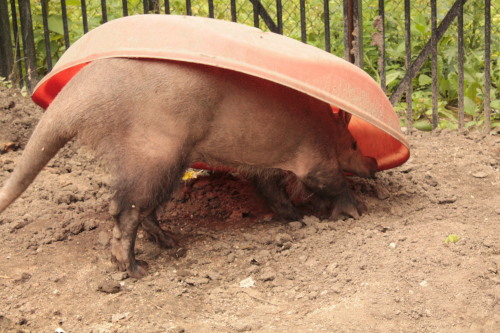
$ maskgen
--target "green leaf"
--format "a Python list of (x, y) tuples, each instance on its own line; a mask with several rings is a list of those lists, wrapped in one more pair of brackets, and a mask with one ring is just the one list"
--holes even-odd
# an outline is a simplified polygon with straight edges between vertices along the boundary
[(428, 85), (432, 83), (432, 78), (425, 74), (421, 74), (418, 79), (419, 83), (420, 86), (424, 86)]
[(413, 126), (419, 130), (426, 131), (432, 131), (432, 125), (429, 121), (425, 120), (420, 120), (415, 122), (414, 122)]
[(474, 100), (473, 100), (467, 96), (464, 96), (464, 110), (466, 114), (471, 116), (475, 115), (476, 104), (475, 104)]
[(492, 109), (500, 110), (500, 100), (495, 100), (491, 102), (490, 105)]
[(64, 35), (64, 33), (62, 17), (58, 15), (50, 15), (48, 18), (48, 24), (49, 30), (50, 30), (61, 35)]
[(393, 70), (395, 71), (390, 71), (386, 76), (386, 84), (389, 85), (394, 81), (398, 79), (403, 76), (403, 71), (397, 70)]

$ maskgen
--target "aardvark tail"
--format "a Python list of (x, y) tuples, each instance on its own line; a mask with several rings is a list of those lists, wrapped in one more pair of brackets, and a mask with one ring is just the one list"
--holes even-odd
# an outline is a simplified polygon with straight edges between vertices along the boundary
[(0, 190), (0, 213), (4, 210), (18, 197), (22, 194), (31, 183), (40, 171), (65, 143), (66, 143), (74, 136), (67, 129), (61, 118), (56, 116), (50, 106), (38, 124), (26, 146), (26, 147), (11, 176)]

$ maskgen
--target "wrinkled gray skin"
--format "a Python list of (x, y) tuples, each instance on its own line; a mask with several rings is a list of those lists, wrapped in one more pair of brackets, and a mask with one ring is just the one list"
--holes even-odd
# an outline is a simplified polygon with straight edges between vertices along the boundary
[(155, 213), (156, 208), (168, 199), (186, 168), (194, 161), (203, 161), (213, 166), (222, 165), (242, 171), (255, 181), (260, 192), (269, 200), (271, 207), (285, 218), (294, 218), (300, 216), (283, 185), (288, 174), (293, 174), (301, 191), (305, 190), (318, 196), (320, 202), (332, 202), (331, 217), (336, 219), (341, 213), (357, 217), (364, 209), (349, 191), (343, 170), (371, 178), (377, 169), (377, 161), (361, 154), (347, 128), (348, 114), (333, 115), (327, 104), (288, 88), (239, 73), (200, 65), (150, 60), (116, 59), (97, 60), (85, 67), (65, 86), (46, 111), (36, 128), (11, 176), (0, 191), (0, 212), (21, 195), (43, 167), (63, 145), (73, 138), (95, 150), (106, 162), (115, 178), (114, 188), (115, 193), (109, 209), (115, 220), (111, 249), (113, 261), (132, 277), (141, 278), (147, 273), (147, 263), (135, 259), (134, 248), (137, 230), (141, 224), (146, 232), (163, 247), (175, 246), (172, 236), (160, 228)]

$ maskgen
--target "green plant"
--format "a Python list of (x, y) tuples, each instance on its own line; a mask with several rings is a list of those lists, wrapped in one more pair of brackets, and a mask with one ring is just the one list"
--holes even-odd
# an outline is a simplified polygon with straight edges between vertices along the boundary
[(452, 234), (448, 235), (444, 241), (445, 245), (446, 244), (452, 243), (453, 244), (458, 242), (460, 238), (459, 237), (459, 236), (455, 234)]

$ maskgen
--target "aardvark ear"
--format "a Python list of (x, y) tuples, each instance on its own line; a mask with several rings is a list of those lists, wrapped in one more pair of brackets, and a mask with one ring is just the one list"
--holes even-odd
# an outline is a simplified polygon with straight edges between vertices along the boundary
[(341, 109), (338, 110), (337, 116), (343, 123), (347, 127), (351, 119), (352, 116), (353, 115)]

